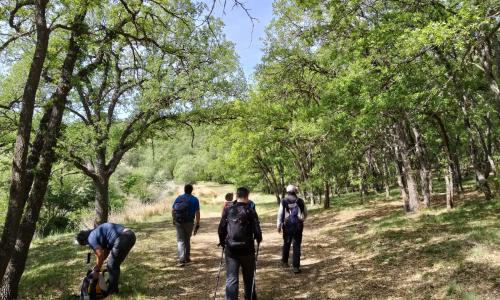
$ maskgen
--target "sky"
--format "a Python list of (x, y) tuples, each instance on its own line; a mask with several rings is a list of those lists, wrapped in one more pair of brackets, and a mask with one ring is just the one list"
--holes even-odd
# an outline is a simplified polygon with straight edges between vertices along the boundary
[(252, 22), (244, 10), (239, 7), (233, 7), (230, 0), (227, 5), (224, 14), (220, 11), (218, 16), (222, 18), (225, 24), (224, 31), (228, 40), (230, 40), (235, 43), (235, 48), (240, 60), (240, 62), (245, 73), (246, 78), (250, 80), (254, 72), (255, 68), (260, 62), (263, 52), (263, 40), (265, 37), (265, 29), (272, 19), (272, 0), (246, 0), (242, 1), (252, 17), (257, 18), (254, 22), (253, 33), (252, 32)]

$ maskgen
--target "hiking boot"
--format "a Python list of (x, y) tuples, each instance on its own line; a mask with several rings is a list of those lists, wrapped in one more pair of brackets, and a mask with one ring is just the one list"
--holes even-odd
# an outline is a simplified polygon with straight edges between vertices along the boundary
[(177, 267), (184, 267), (186, 264), (186, 262), (182, 261), (184, 262), (178, 262)]
[(289, 266), (287, 262), (281, 261), (281, 267), (284, 268), (288, 268)]
[(293, 272), (294, 274), (298, 274), (302, 272), (301, 271), (298, 267), (293, 267)]

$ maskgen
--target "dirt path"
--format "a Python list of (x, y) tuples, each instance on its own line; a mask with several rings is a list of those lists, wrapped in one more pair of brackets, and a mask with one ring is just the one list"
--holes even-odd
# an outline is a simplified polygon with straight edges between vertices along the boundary
[[(405, 217), (401, 212), (400, 202), (375, 202), (354, 209), (332, 210), (312, 214), (305, 224), (302, 253), (302, 273), (296, 276), (288, 269), (284, 269), (279, 265), (282, 239), (275, 229), (274, 219), (270, 215), (260, 221), (264, 235), (258, 262), (257, 287), (259, 299), (500, 299), (500, 290), (495, 278), (499, 278), (498, 252), (483, 242), (490, 234), (495, 234), (495, 225), (496, 219), (494, 211), (477, 209), (475, 218), (481, 219), (482, 225), (464, 223), (470, 210), (456, 211), (437, 223), (433, 215), (424, 215), (418, 218)], [(127, 266), (134, 265), (124, 272), (123, 291), (137, 299), (212, 299), (221, 252), (217, 245), (218, 213), (203, 215), (200, 233), (192, 239), (192, 263), (184, 268), (175, 267), (176, 252), (175, 233), (173, 227), (164, 219), (152, 223), (138, 224), (138, 242)], [(224, 299), (224, 272), (222, 272), (221, 282), (217, 299)], [(491, 260), (485, 260), (486, 256), (477, 251), (490, 253)], [(482, 237), (475, 234), (480, 227)]]
[[(373, 294), (374, 290), (366, 289), (375, 278), (363, 278), (363, 274), (371, 268), (360, 261), (360, 257), (343, 247), (340, 240), (345, 234), (344, 229), (358, 226), (361, 231), (364, 227), (355, 221), (361, 216), (362, 211), (341, 211), (340, 213), (320, 214), (314, 215), (307, 220), (304, 234), (303, 245), (302, 274), (294, 275), (291, 270), (282, 268), (280, 264), (282, 237), (276, 232), (274, 220), (270, 218), (261, 221), (263, 236), (258, 264), (257, 279), (257, 291), (260, 299), (326, 299), (330, 298), (359, 299)], [(147, 284), (147, 299), (207, 299), (209, 295), (213, 297), (221, 251), (216, 246), (218, 242), (216, 232), (220, 217), (214, 213), (204, 216), (199, 234), (192, 239), (192, 263), (183, 268), (175, 266), (176, 252), (174, 230), (166, 222), (150, 223), (143, 228), (138, 229), (138, 246), (131, 255), (131, 261), (136, 261), (135, 266), (123, 273), (129, 276), (134, 268), (150, 274), (140, 280), (150, 280)], [(223, 299), (224, 291), (224, 272), (223, 270), (217, 299)], [(124, 278), (133, 291), (132, 285), (137, 278)], [(393, 208), (388, 205), (387, 213)]]
[[(500, 218), (500, 202), (482, 202), (473, 197), (453, 210), (439, 209), (445, 205), (437, 199), (434, 203), (436, 208), (409, 216), (402, 212), (400, 201), (368, 200), (361, 203), (358, 197), (335, 199), (332, 209), (325, 211), (311, 209), (310, 217), (306, 220), (302, 251), (302, 273), (296, 276), (288, 269), (282, 269), (279, 263), (281, 252), (282, 239), (275, 229), (275, 201), (271, 198), (257, 201), (257, 210), (261, 216), (261, 224), (264, 234), (259, 257), (257, 276), (257, 288), (259, 299), (485, 299), (500, 299), (500, 247)], [(192, 263), (183, 268), (176, 267), (176, 244), (175, 231), (164, 211), (158, 215), (142, 217), (138, 213), (138, 221), (126, 223), (137, 233), (137, 243), (122, 267), (121, 294), (112, 300), (180, 299), (212, 299), (221, 252), (217, 245), (217, 227), (220, 217), (220, 204), (215, 202), (224, 191), (212, 192), (208, 189), (203, 193), (207, 195), (202, 208), (202, 226), (197, 236), (192, 239)], [(22, 299), (73, 299), (86, 269), (83, 263), (87, 250), (73, 246), (73, 234), (67, 234), (36, 241), (30, 251), (29, 265), (22, 281)], [(217, 299), (224, 299), (224, 271), (223, 271)], [(166, 203), (159, 206), (169, 207)]]

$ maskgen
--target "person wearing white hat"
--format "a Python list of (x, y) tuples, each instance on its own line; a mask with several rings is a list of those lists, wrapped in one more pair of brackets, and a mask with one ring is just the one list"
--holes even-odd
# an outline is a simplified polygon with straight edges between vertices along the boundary
[(300, 268), (301, 246), (304, 223), (304, 221), (307, 217), (307, 209), (303, 200), (297, 196), (298, 192), (298, 188), (294, 185), (288, 185), (286, 189), (287, 194), (281, 201), (277, 217), (277, 228), (279, 233), (283, 232), (283, 238), (284, 242), (282, 250), (282, 260), (281, 258), (282, 265), (288, 267), (288, 261), (290, 249), (293, 241), (293, 257), (292, 262), (293, 272), (296, 274), (301, 273)]

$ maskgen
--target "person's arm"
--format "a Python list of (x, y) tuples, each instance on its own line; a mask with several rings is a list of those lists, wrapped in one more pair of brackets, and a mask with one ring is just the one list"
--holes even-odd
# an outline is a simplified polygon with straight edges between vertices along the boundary
[(198, 209), (195, 214), (195, 221), (196, 225), (199, 225), (200, 223), (200, 210)]
[(282, 227), (283, 223), (282, 223), (284, 211), (282, 202), (280, 202), (280, 205), (277, 216), (277, 226), (278, 232), (281, 232)]
[(262, 241), (262, 233), (260, 225), (260, 223), (257, 212), (254, 210), (253, 209), (254, 217), (254, 237), (257, 241), (257, 242), (259, 245)]
[(225, 242), (227, 234), (227, 207), (223, 212), (218, 228), (219, 241), (219, 245), (223, 247), (224, 249), (225, 245)]
[(96, 247), (95, 252), (94, 250), (96, 257), (96, 264), (93, 269), (94, 277), (98, 276), (98, 275), (101, 270), (104, 263), (106, 259), (109, 255), (110, 251), (106, 249), (104, 249), (100, 247)]
[(303, 206), (303, 212), (304, 220), (306, 219), (308, 214), (307, 207), (304, 200), (302, 200)]
[(176, 224), (175, 219), (175, 213), (174, 209), (175, 205), (178, 200), (178, 199), (179, 198), (175, 199), (172, 205), (171, 211), (172, 223), (175, 227)]

